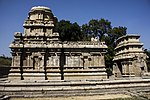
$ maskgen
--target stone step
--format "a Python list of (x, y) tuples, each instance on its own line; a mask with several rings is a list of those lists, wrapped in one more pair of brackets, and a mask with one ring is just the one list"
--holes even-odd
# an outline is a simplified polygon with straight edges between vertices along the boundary
[[(136, 80), (137, 79), (133, 80), (112, 80), (114, 81), (105, 80), (107, 81), (103, 80), (105, 81), (100, 80), (96, 81), (90, 80), (84, 80), (80, 81), (72, 80), (68, 81), (70, 80), (45, 80), (46, 81), (38, 80), (37, 81), (31, 80), (15, 81), (11, 81), (4, 83), (6, 82), (0, 83), (1, 88), (3, 86), (7, 87), (24, 86), (30, 86), (28, 87), (36, 86), (40, 86), (41, 88), (46, 87), (46, 88), (51, 86), (55, 86), (59, 88), (59, 87), (61, 88), (62, 86), (75, 87), (80, 86), (78, 87), (83, 86), (92, 86), (94, 89), (95, 88), (101, 88), (118, 87), (116, 86), (120, 87), (124, 87), (137, 86), (143, 85), (142, 86), (150, 85), (150, 79), (140, 79)], [(97, 86), (95, 87), (93, 87), (93, 86)]]
[(10, 96), (15, 97), (51, 97), (66, 96), (81, 96), (96, 95), (111, 94), (120, 94), (118, 93), (126, 94), (126, 92), (135, 90), (135, 91), (139, 90), (137, 91), (140, 92), (144, 89), (142, 88), (148, 88), (145, 90), (149, 90), (150, 93), (150, 88), (148, 87), (135, 87), (133, 88), (119, 88), (103, 89), (97, 89), (91, 90), (93, 89), (89, 90), (91, 89), (87, 90), (84, 89), (80, 90), (68, 90), (64, 91), (66, 90), (49, 91), (43, 90), (37, 91), (33, 90), (29, 91), (21, 90), (23, 91), (6, 91), (0, 92), (1, 96), (4, 93)]
[(15, 96), (20, 97), (18, 96), (33, 97), (41, 97), (46, 96), (44, 97), (59, 96), (63, 96), (82, 95), (98, 95), (108, 93), (120, 93), (126, 91), (136, 91), (141, 92), (139, 91), (145, 92), (143, 91), (149, 92), (150, 90), (150, 79), (140, 79), (136, 80), (134, 79), (132, 80), (124, 80), (102, 81), (98, 80), (92, 81), (93, 80), (87, 81), (83, 81), (85, 80), (79, 81), (74, 80), (70, 81), (64, 81), (66, 80), (59, 81), (55, 80), (51, 81), (48, 80), (44, 81), (40, 80), (36, 81), (31, 80), (29, 81), (13, 81), (0, 83), (0, 95), (7, 94), (5, 95), (11, 96)]

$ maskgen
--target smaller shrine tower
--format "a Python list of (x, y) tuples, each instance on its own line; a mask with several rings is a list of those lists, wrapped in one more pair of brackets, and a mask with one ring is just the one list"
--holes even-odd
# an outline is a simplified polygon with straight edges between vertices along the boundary
[(114, 59), (113, 72), (116, 78), (117, 77), (141, 77), (146, 71), (147, 73), (146, 57), (147, 57), (142, 48), (143, 44), (142, 42), (141, 44), (139, 40), (140, 36), (136, 34), (129, 34), (124, 36), (123, 36), (117, 39), (119, 40), (116, 41), (117, 45), (115, 49), (116, 54), (115, 55)]

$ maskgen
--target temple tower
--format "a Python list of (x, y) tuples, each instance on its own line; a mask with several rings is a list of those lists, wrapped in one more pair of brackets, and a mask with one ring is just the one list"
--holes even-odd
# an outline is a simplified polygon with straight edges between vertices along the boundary
[(117, 42), (117, 45), (115, 49), (116, 54), (115, 55), (114, 59), (113, 59), (114, 61), (113, 72), (116, 78), (117, 77), (141, 77), (146, 71), (147, 73), (146, 57), (147, 57), (143, 50), (142, 49), (143, 43), (139, 43), (141, 42), (139, 40), (140, 36), (136, 34), (130, 34), (123, 36), (117, 39), (116, 44)]

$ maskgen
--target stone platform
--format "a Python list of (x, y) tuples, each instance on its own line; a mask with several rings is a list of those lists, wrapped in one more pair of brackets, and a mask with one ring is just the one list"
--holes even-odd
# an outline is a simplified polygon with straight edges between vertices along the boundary
[(144, 92), (150, 92), (150, 79), (134, 78), (130, 79), (122, 80), (77, 80), (67, 80), (69, 81), (62, 80), (56, 81), (58, 80), (52, 81), (53, 80), (49, 81), (48, 80), (42, 81), (31, 81), (33, 80), (27, 81), (1, 81), (0, 84), (0, 95), (6, 95), (12, 97), (50, 97), (69, 96), (81, 96), (94, 95), (113, 94), (121, 94), (119, 93), (125, 94), (129, 94), (133, 92), (139, 93)]

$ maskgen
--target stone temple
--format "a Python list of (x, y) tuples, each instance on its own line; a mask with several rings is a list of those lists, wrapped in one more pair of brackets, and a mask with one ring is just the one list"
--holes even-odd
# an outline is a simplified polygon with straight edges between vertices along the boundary
[(52, 12), (48, 7), (38, 6), (32, 8), (29, 13), (28, 16), (23, 25), (24, 29), (24, 33), (16, 32), (14, 35), (15, 39), (14, 40), (10, 45), (10, 46), (12, 53), (12, 63), (10, 73), (8, 77), (11, 80), (81, 80), (106, 79), (107, 77), (105, 66), (104, 55), (106, 51), (107, 47), (104, 42), (94, 41), (87, 41), (67, 42), (69, 41), (61, 42), (59, 39), (59, 33), (54, 32), (54, 30), (56, 19)]
[(108, 79), (106, 71), (105, 64), (104, 56), (106, 52), (107, 48), (104, 42), (101, 42), (96, 39), (92, 38), (91, 41), (78, 41), (74, 42), (68, 41), (63, 42), (59, 40), (59, 33), (54, 32), (55, 24), (57, 20), (54, 16), (52, 12), (49, 8), (41, 6), (31, 8), (28, 18), (25, 21), (23, 25), (24, 29), (24, 33), (16, 32), (14, 35), (14, 41), (10, 45), (12, 56), (12, 63), (10, 72), (7, 79), (0, 78), (0, 100), (5, 100), (11, 97), (23, 99), (22, 98), (30, 99), (28, 98), (46, 98), (61, 97), (71, 97), (76, 98), (73, 96), (82, 96), (87, 98), (100, 97), (95, 99), (103, 98), (102, 97), (103, 94), (106, 100), (107, 93), (110, 98), (112, 96), (108, 94), (121, 94), (121, 98), (125, 94), (131, 96), (145, 100), (150, 92), (150, 73), (147, 72), (147, 67), (145, 62), (147, 57), (144, 52), (142, 48), (143, 44), (139, 40), (140, 36), (136, 34), (129, 34), (121, 37), (116, 40), (117, 45), (115, 49), (115, 55), (113, 61), (114, 61), (113, 68), (113, 75)]
[[(12, 63), (10, 73), (8, 77), (11, 80), (96, 80), (107, 79), (107, 74), (106, 72), (104, 56), (106, 52), (107, 48), (104, 42), (101, 42), (96, 39), (92, 38), (91, 41), (77, 41), (75, 42), (71, 41), (67, 41), (63, 42), (59, 40), (59, 33), (55, 32), (54, 31), (55, 26), (57, 19), (53, 14), (51, 10), (48, 7), (38, 6), (36, 7), (32, 7), (29, 12), (28, 17), (25, 21), (23, 25), (24, 29), (24, 33), (16, 32), (14, 35), (15, 39), (10, 45), (12, 53)], [(146, 55), (142, 49), (143, 44), (139, 40), (140, 36), (136, 34), (130, 34), (121, 37), (116, 41), (117, 45), (115, 51), (116, 53), (114, 58), (113, 73), (116, 78), (125, 77), (140, 77), (146, 73), (147, 73)]]
[(147, 73), (147, 69), (146, 60), (147, 56), (144, 52), (142, 48), (143, 44), (142, 42), (141, 44), (139, 40), (140, 36), (141, 35), (133, 34), (128, 34), (128, 35), (120, 37), (116, 42), (117, 42), (117, 47), (116, 45), (115, 52), (116, 52), (115, 56), (113, 60), (114, 60), (113, 72), (116, 78), (117, 77), (140, 77), (144, 75), (144, 73)]

